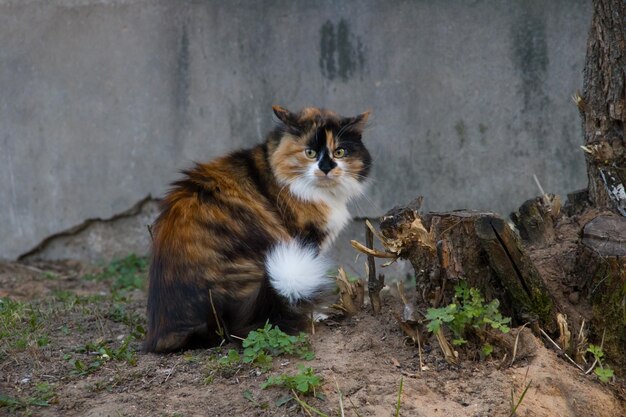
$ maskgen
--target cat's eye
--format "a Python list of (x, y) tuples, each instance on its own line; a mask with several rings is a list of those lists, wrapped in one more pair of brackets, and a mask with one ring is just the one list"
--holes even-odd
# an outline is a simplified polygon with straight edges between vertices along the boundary
[(341, 158), (345, 156), (345, 149), (341, 148), (337, 148), (334, 152), (334, 154), (333, 154), (335, 158)]
[(306, 148), (308, 149), (305, 149), (305, 156), (308, 158), (312, 159), (316, 157), (317, 153), (316, 151), (310, 148)]

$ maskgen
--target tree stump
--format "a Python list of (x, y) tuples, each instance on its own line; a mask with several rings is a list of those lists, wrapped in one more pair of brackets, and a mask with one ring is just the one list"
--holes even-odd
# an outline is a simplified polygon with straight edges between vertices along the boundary
[(585, 210), (590, 207), (591, 203), (589, 200), (589, 192), (587, 188), (579, 190), (567, 194), (567, 199), (565, 204), (563, 210), (566, 216), (573, 216), (581, 214)]
[(610, 214), (596, 217), (584, 226), (578, 249), (576, 266), (574, 271), (584, 295), (589, 298), (593, 311), (591, 330), (594, 339), (600, 341), (604, 335), (604, 350), (608, 363), (615, 367), (616, 371), (622, 375), (626, 374), (626, 219), (616, 214)]
[[(538, 197), (525, 201), (517, 212), (511, 213), (510, 217), (519, 231), (521, 238), (533, 246), (544, 247), (554, 242), (555, 238), (554, 224), (556, 219), (560, 213), (560, 199), (555, 195), (543, 197)], [(559, 201), (556, 205), (551, 203)]]
[(497, 298), (500, 302), (501, 313), (512, 317), (515, 323), (535, 322), (550, 331), (554, 331), (556, 327), (554, 319), (554, 304), (537, 271), (525, 253), (519, 241), (507, 224), (496, 214), (485, 212), (461, 211), (420, 214), (418, 205), (414, 202), (406, 207), (394, 208), (381, 219), (381, 232), (387, 249), (410, 261), (415, 271), (418, 302), (423, 307), (436, 307), (452, 302), (455, 284), (464, 279), (470, 287), (479, 288), (487, 301)]

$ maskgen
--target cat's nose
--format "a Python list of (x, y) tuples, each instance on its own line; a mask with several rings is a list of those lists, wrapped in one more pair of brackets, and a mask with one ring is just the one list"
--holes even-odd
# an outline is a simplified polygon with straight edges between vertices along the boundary
[(318, 166), (321, 171), (326, 175), (334, 168), (338, 165), (331, 159), (326, 155), (324, 155), (320, 160)]

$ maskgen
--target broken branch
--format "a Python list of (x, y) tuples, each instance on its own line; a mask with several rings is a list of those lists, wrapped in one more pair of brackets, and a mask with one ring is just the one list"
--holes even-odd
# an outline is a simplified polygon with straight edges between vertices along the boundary
[(351, 240), (352, 247), (359, 251), (368, 255), (380, 258), (390, 258), (396, 259), (397, 255), (390, 252), (384, 252), (371, 248), (367, 247), (355, 240)]
[[(368, 254), (367, 268), (368, 272), (368, 290), (373, 312), (375, 315), (380, 312), (381, 308), (380, 292), (384, 286), (384, 275), (380, 275), (376, 279), (376, 271), (374, 255)], [(368, 249), (373, 250), (373, 231), (368, 227), (366, 227), (366, 242)]]

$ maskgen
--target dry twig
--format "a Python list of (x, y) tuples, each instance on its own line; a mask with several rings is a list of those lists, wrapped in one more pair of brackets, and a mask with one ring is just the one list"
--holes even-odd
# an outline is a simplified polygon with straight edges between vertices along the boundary
[(568, 355), (563, 350), (558, 344), (551, 339), (543, 329), (540, 329), (541, 334), (549, 340), (566, 358), (579, 369), (584, 372), (585, 372), (584, 368), (583, 368), (579, 365)]
[(511, 358), (510, 366), (512, 366), (515, 361), (517, 353), (518, 343), (520, 334), (529, 323), (528, 322), (524, 324), (518, 331), (515, 339), (514, 346), (512, 354), (512, 360)]
[(449, 363), (454, 365), (458, 365), (458, 358), (457, 354), (452, 347), (452, 346), (444, 336), (442, 328), (439, 328), (435, 333), (437, 340), (442, 351), (444, 355), (444, 359)]
[(352, 247), (361, 252), (367, 255), (382, 258), (396, 259), (397, 255), (389, 252), (385, 252), (370, 248), (366, 246), (355, 240), (351, 240)]
[(332, 307), (340, 310), (351, 316), (357, 314), (363, 306), (364, 296), (364, 285), (361, 279), (351, 282), (348, 278), (343, 267), (340, 267), (336, 279), (340, 294), (339, 304), (333, 304)]

